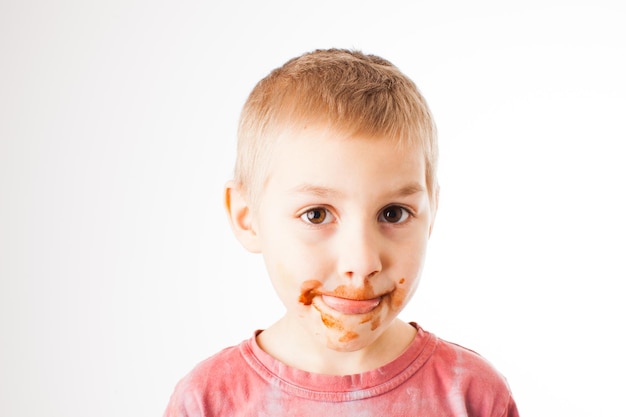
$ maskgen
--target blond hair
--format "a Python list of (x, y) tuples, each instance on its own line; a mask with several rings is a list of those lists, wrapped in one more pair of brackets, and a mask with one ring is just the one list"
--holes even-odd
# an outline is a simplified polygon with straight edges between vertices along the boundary
[(428, 190), (431, 197), (437, 186), (436, 173), (438, 152), (435, 124), (427, 104), (414, 83), (389, 61), (374, 55), (367, 55), (359, 51), (340, 49), (328, 49), (309, 52), (288, 61), (258, 82), (250, 94), (243, 108), (239, 124), (237, 154), (234, 178), (243, 188), (254, 205), (266, 179), (272, 149), (281, 130), (309, 122), (322, 124), (346, 134), (390, 138), (397, 146), (414, 145), (423, 152), (426, 165), (426, 177)]

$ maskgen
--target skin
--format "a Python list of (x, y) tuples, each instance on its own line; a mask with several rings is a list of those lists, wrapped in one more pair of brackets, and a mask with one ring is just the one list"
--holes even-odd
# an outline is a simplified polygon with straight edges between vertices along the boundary
[(416, 329), (396, 318), (417, 289), (435, 216), (437, 201), (427, 193), (424, 158), (421, 152), (397, 148), (384, 138), (352, 137), (318, 126), (303, 126), (284, 132), (276, 147), (265, 184), (257, 208), (249, 205), (241, 188), (231, 181), (226, 185), (226, 204), (235, 235), (250, 251), (262, 254), (273, 286), (286, 308), (284, 316), (258, 336), (259, 345), (271, 355), (289, 365), (311, 372), (340, 375), (358, 373), (379, 367), (399, 356), (414, 338)]

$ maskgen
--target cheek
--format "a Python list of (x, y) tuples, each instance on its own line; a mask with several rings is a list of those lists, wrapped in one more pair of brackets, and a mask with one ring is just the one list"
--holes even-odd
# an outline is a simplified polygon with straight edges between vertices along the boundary
[(282, 262), (275, 262), (272, 266), (268, 265), (268, 272), (270, 275), (271, 281), (275, 291), (285, 306), (289, 308), (298, 310), (311, 305), (315, 296), (319, 295), (318, 290), (322, 285), (321, 281), (314, 279), (308, 279), (306, 278), (317, 276), (310, 271), (306, 271), (301, 265), (291, 262), (286, 264)]
[[(396, 288), (391, 295), (390, 300), (390, 308), (394, 311), (400, 310), (407, 304), (410, 293), (408, 288), (403, 284), (399, 284)], [(404, 278), (400, 280), (405, 282)]]
[(298, 283), (292, 271), (289, 266), (284, 264), (281, 262), (275, 262), (273, 265), (268, 263), (266, 259), (267, 270), (273, 287), (275, 291), (284, 304), (293, 304), (294, 298), (297, 300), (299, 291), (298, 287)]
[(395, 314), (401, 310), (408, 304), (410, 300), (417, 288), (419, 281), (419, 271), (417, 277), (413, 279), (400, 278), (397, 282), (397, 284), (389, 299), (389, 307)]

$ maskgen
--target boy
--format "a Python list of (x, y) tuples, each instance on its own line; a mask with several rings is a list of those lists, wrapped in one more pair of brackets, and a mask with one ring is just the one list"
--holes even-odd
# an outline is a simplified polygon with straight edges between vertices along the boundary
[(248, 251), (262, 254), (273, 286), (287, 309), (283, 318), (238, 346), (228, 348), (204, 361), (178, 383), (164, 416), (326, 416), (518, 416), (517, 409), (504, 378), (476, 353), (437, 338), (414, 323), (406, 323), (396, 318), (417, 288), (437, 208), (439, 190), (436, 177), (437, 149), (434, 123), (426, 103), (411, 80), (385, 59), (350, 50), (317, 50), (292, 59), (259, 82), (245, 104), (240, 121), (235, 175), (225, 188), (226, 209), (235, 235)]

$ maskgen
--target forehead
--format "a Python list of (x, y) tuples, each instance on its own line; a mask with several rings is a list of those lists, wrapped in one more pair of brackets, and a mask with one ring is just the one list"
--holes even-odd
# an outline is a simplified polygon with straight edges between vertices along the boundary
[(369, 183), (371, 187), (380, 186), (396, 186), (401, 187), (410, 182), (426, 188), (426, 172), (424, 154), (417, 144), (401, 144), (393, 138), (350, 134), (320, 125), (304, 125), (283, 130), (277, 139), (268, 164), (266, 183), (279, 183), (286, 187), (303, 182), (328, 189), (339, 188), (362, 188)]
[(424, 159), (425, 156), (420, 141), (416, 139), (411, 141), (384, 134), (372, 134), (349, 128), (336, 127), (319, 121), (301, 122), (287, 126), (277, 130), (274, 135), (271, 154), (275, 158), (283, 157), (287, 154), (295, 154), (301, 152), (312, 152), (316, 149), (315, 154), (324, 153), (341, 152), (346, 153), (363, 152), (369, 147), (375, 146), (385, 151), (383, 156), (393, 157), (399, 160), (407, 159), (417, 155)]

